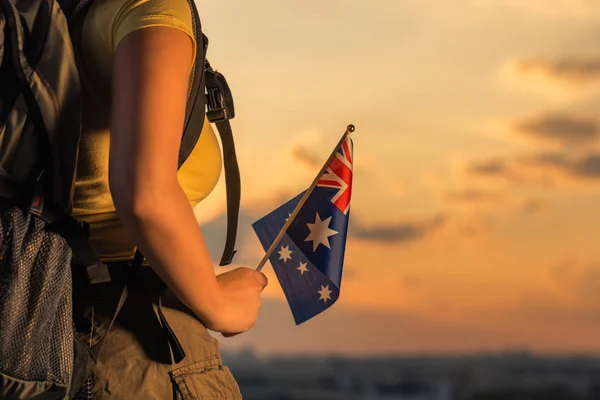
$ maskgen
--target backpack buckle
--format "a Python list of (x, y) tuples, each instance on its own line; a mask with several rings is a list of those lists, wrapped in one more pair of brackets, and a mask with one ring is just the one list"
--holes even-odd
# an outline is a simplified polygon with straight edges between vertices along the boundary
[(224, 121), (230, 119), (228, 111), (225, 106), (224, 102), (223, 95), (217, 88), (207, 89), (207, 95), (208, 101), (207, 105), (208, 109), (207, 113), (207, 117), (210, 122), (213, 123)]
[(225, 121), (234, 118), (235, 114), (233, 98), (231, 91), (223, 75), (217, 71), (213, 70), (207, 62), (207, 67), (205, 70), (207, 105), (207, 118), (211, 123), (215, 123)]
[(43, 189), (41, 181), (44, 174), (44, 170), (42, 170), (38, 176), (35, 182), (34, 188), (33, 195), (28, 211), (32, 214), (43, 219), (44, 219), (44, 202), (45, 204)]
[(38, 193), (37, 189), (36, 192), (33, 198), (29, 208), (29, 212), (34, 215), (41, 218), (42, 216), (43, 211), (44, 207), (44, 199), (42, 195)]

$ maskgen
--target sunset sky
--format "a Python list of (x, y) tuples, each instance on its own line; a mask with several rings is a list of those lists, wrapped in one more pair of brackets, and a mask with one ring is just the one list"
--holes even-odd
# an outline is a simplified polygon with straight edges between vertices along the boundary
[[(311, 353), (374, 354), (525, 349), (555, 352), (600, 350), (600, 138), (600, 9), (596, 0), (302, 0), (215, 1), (197, 0), (205, 32), (210, 39), (208, 59), (226, 76), (234, 93), (237, 114), (233, 122), (243, 182), (243, 199), (237, 264), (254, 268), (264, 253), (249, 224), (306, 188), (349, 123), (355, 124), (355, 173), (350, 227), (340, 299), (331, 309), (300, 326), (295, 325), (271, 266), (264, 269), (270, 280), (259, 320), (252, 332), (221, 342), (225, 350), (251, 346), (261, 353)], [(219, 258), (224, 240), (224, 182), (196, 210), (215, 259)]]

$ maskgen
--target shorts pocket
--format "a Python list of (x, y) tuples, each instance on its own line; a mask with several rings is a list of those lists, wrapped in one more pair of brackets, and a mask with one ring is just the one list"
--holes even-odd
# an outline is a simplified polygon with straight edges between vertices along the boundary
[(229, 369), (223, 365), (220, 357), (216, 357), (211, 359), (197, 362), (182, 366), (172, 370), (169, 373), (174, 386), (174, 400), (241, 400), (242, 398), (238, 385)]

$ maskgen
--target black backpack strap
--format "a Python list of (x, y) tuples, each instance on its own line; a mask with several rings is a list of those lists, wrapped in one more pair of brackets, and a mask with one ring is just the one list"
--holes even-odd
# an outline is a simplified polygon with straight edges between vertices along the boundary
[[(82, 221), (78, 221), (70, 216), (63, 216), (49, 224), (49, 229), (61, 235), (67, 242), (71, 248), (73, 253), (73, 257), (71, 263), (74, 267), (85, 267), (90, 284), (98, 284), (112, 281), (107, 265), (102, 262), (93, 248), (89, 240), (89, 228), (88, 224)], [(48, 210), (45, 209), (42, 218), (47, 222), (52, 220), (47, 218)]]
[(92, 4), (93, 0), (59, 0), (60, 7), (68, 22), (70, 26), (77, 20), (85, 15), (85, 13), (91, 4)]
[[(214, 123), (220, 135), (223, 148), (223, 158), (226, 182), (227, 200), (227, 233), (225, 246), (220, 262), (222, 266), (230, 264), (235, 254), (241, 192), (240, 175), (235, 149), (231, 126), (229, 122), (235, 115), (233, 97), (224, 76), (211, 68), (210, 64), (206, 59), (206, 53), (208, 46), (208, 38), (202, 33), (200, 20), (196, 6), (192, 0), (188, 0), (192, 13), (194, 29), (197, 45), (194, 75), (191, 86), (186, 113), (187, 118), (179, 154), (179, 168), (194, 149), (204, 124), (205, 115), (211, 123)], [(209, 112), (204, 113), (207, 107)]]
[(227, 226), (226, 241), (220, 264), (221, 266), (230, 265), (236, 252), (235, 246), (237, 234), (241, 193), (241, 184), (239, 168), (236, 155), (232, 131), (229, 121), (224, 121), (216, 122), (216, 126), (221, 138), (223, 148), (223, 152), (226, 186), (227, 208)]
[(41, 78), (30, 64), (23, 48), (23, 29), (18, 12), (8, 0), (0, 0), (0, 4), (4, 13), (9, 30), (14, 68), (20, 84), (22, 94), (31, 115), (39, 141), (41, 155), (45, 157), (39, 167), (42, 172), (38, 172), (38, 177), (33, 176), (29, 179), (38, 193), (20, 193), (16, 188), (18, 194), (15, 202), (26, 206), (33, 194), (33, 198), (28, 208), (30, 212), (45, 221), (48, 225), (49, 229), (63, 236), (71, 248), (73, 253), (72, 264), (86, 266), (91, 283), (97, 283), (109, 281), (108, 268), (102, 263), (90, 244), (86, 225), (50, 205), (45, 204), (44, 195), (44, 183), (48, 184), (46, 179), (50, 174), (44, 172), (44, 168), (50, 165), (51, 159), (49, 132), (54, 131), (58, 126), (57, 116), (55, 112), (48, 112), (42, 113), (42, 109), (53, 105), (52, 95), (44, 84)]
[(194, 61), (193, 72), (190, 81), (187, 99), (185, 118), (185, 122), (179, 154), (178, 165), (179, 169), (187, 159), (195, 147), (201, 133), (204, 124), (205, 116), (206, 98), (204, 92), (205, 77), (203, 72), (208, 44), (208, 38), (202, 33), (200, 20), (193, 0), (188, 0), (192, 14), (192, 21), (196, 43), (196, 57)]
[[(44, 167), (51, 165), (51, 152), (48, 150), (51, 146), (49, 139), (49, 132), (57, 126), (57, 117), (55, 113), (47, 113), (46, 120), (41, 111), (42, 108), (41, 103), (49, 102), (52, 104), (51, 96), (37, 73), (29, 64), (24, 49), (24, 29), (21, 22), (19, 13), (14, 6), (9, 0), (0, 0), (0, 9), (5, 17), (5, 23), (8, 29), (8, 34), (11, 46), (12, 53), (10, 56), (13, 62), (14, 71), (17, 77), (22, 94), (35, 127), (35, 132), (39, 143), (40, 155), (43, 159), (36, 174), (40, 174)], [(27, 180), (35, 180), (34, 176)]]
[[(157, 310), (159, 322), (170, 346), (174, 363), (180, 363), (186, 356), (182, 346), (178, 340), (176, 335), (168, 323), (166, 318), (163, 313), (161, 297), (159, 297)], [(128, 279), (123, 289), (116, 309), (108, 329), (107, 332), (108, 333), (117, 317), (127, 298), (129, 289), (142, 267), (145, 258), (139, 250), (137, 249), (130, 268)]]
[(128, 296), (130, 286), (143, 264), (144, 258), (140, 252), (136, 252), (135, 256), (130, 267), (128, 276), (116, 307), (110, 322), (104, 334), (95, 345), (90, 348), (90, 352), (96, 361), (97, 360), (104, 340), (112, 328)]
[(235, 245), (237, 234), (241, 192), (241, 183), (232, 130), (229, 120), (235, 117), (235, 110), (231, 91), (223, 75), (212, 69), (207, 60), (205, 69), (206, 89), (208, 100), (208, 109), (207, 116), (210, 122), (215, 123), (220, 136), (223, 148), (223, 158), (225, 171), (227, 200), (227, 232), (225, 248), (220, 262), (221, 266), (230, 264), (236, 252)]

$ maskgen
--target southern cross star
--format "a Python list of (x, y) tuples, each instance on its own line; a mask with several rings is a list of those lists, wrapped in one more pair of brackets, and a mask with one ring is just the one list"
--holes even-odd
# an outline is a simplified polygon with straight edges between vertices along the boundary
[(325, 286), (321, 286), (321, 290), (317, 292), (321, 295), (320, 296), (319, 300), (324, 300), (325, 303), (329, 300), (331, 299), (330, 294), (333, 292), (329, 289), (329, 285)]
[(303, 276), (304, 272), (308, 272), (307, 265), (307, 263), (303, 263), (301, 262), (300, 261), (299, 266), (297, 269), (301, 272), (301, 276), (302, 274)]
[(290, 261), (292, 259), (291, 255), (293, 251), (289, 250), (289, 245), (287, 246), (281, 246), (281, 250), (277, 251), (280, 256), (279, 260), (283, 260), (285, 264), (289, 258)]

